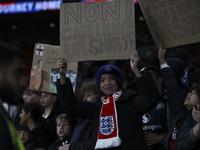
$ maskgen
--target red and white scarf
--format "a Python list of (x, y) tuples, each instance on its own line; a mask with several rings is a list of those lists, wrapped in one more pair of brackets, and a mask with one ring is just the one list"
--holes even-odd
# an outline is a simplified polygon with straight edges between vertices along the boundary
[(119, 135), (118, 125), (117, 112), (115, 102), (118, 100), (122, 93), (122, 90), (116, 92), (106, 100), (104, 96), (101, 97), (101, 99), (103, 104), (102, 107), (100, 117), (100, 123), (99, 127), (98, 138), (96, 144), (95, 149), (100, 149), (116, 147), (120, 145), (121, 143), (121, 138), (120, 140), (118, 133)]

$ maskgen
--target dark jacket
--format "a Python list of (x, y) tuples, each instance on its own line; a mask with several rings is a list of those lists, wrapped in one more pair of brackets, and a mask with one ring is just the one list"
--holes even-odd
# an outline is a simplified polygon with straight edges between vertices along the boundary
[(38, 126), (34, 128), (30, 131), (31, 137), (31, 139), (33, 146), (35, 149), (39, 148), (48, 149), (46, 148), (50, 145), (48, 144), (51, 144), (51, 138), (50, 134), (43, 128)]
[(21, 150), (25, 149), (22, 142), (21, 141), (17, 135), (17, 131), (16, 130), (12, 124), (11, 120), (8, 115), (5, 111), (0, 102), (0, 149), (5, 150), (18, 150), (23, 149)]
[(200, 150), (200, 138), (196, 137), (195, 136), (191, 128), (190, 132), (187, 133), (184, 139), (184, 146), (189, 150)]
[[(149, 72), (140, 77), (135, 80), (139, 90), (141, 96), (136, 96), (139, 94), (131, 90), (124, 90), (121, 96), (117, 102), (116, 101), (116, 106), (118, 119), (119, 137), (121, 138), (122, 142), (121, 146), (114, 148), (110, 148), (110, 150), (128, 150), (133, 149), (142, 150), (146, 149), (143, 134), (142, 128), (139, 119), (139, 115), (143, 114), (149, 110), (156, 105), (159, 95), (157, 89), (153, 80)], [(91, 103), (87, 102), (77, 101), (73, 93), (73, 90), (69, 78), (66, 84), (61, 85), (57, 82), (57, 89), (60, 102), (65, 107), (68, 112), (73, 112), (73, 114), (83, 118), (88, 118), (92, 119), (96, 125), (99, 125), (99, 117), (102, 105), (100, 98), (100, 96), (96, 103)], [(97, 139), (98, 129), (93, 137)], [(96, 143), (94, 143), (93, 146), (94, 147)]]
[(51, 112), (47, 118), (45, 119), (47, 124), (49, 127), (49, 133), (51, 134), (52, 140), (50, 141), (54, 142), (57, 138), (56, 129), (56, 119), (59, 115), (64, 113), (64, 110), (57, 101), (53, 104), (53, 106)]
[(173, 116), (174, 116), (174, 122), (173, 122), (171, 131), (169, 133), (167, 148), (169, 150), (170, 148), (170, 141), (172, 132), (179, 120), (180, 122), (180, 124), (177, 131), (176, 136), (174, 148), (174, 150), (186, 150), (188, 149), (184, 147), (184, 138), (187, 132), (196, 125), (196, 122), (193, 120), (192, 115), (192, 110), (188, 111), (184, 105), (182, 98), (182, 96), (180, 93), (180, 88), (179, 88), (174, 74), (172, 69), (169, 67), (161, 69), (161, 72), (164, 79), (165, 86), (167, 90), (168, 99), (168, 103)]
[(87, 119), (79, 118), (79, 120), (76, 127), (75, 127), (70, 144), (69, 150), (90, 150), (92, 146), (93, 148), (96, 141), (95, 135), (97, 135), (98, 125), (94, 123), (94, 121), (90, 119)]
[(65, 138), (61, 140), (59, 139), (58, 139), (54, 142), (48, 146), (48, 150), (58, 150), (59, 147), (65, 145), (65, 144), (69, 144), (70, 138), (71, 137), (66, 136)]

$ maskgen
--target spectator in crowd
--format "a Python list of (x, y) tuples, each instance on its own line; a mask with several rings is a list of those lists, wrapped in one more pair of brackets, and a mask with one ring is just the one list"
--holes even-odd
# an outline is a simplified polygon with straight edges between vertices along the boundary
[(170, 68), (165, 59), (166, 49), (163, 49), (161, 45), (160, 46), (158, 56), (161, 66), (161, 73), (163, 77), (166, 89), (167, 89), (168, 103), (171, 111), (174, 117), (174, 121), (172, 124), (172, 128), (170, 132), (169, 133), (169, 137), (167, 143), (167, 150), (187, 150), (184, 146), (184, 138), (187, 132), (196, 125), (196, 121), (192, 118), (192, 108), (198, 104), (200, 104), (200, 100), (198, 97), (198, 87), (193, 87), (188, 94), (185, 99), (184, 103), (182, 102), (181, 97), (180, 90), (178, 86), (177, 80), (172, 69)]
[(43, 108), (43, 113), (42, 115), (43, 117), (46, 121), (49, 126), (49, 130), (52, 136), (52, 140), (53, 140), (52, 142), (56, 140), (57, 139), (56, 130), (56, 119), (59, 115), (64, 113), (64, 109), (62, 108), (58, 102), (57, 98), (58, 98), (56, 93), (54, 93), (42, 92), (40, 102)]
[(23, 96), (23, 92), (26, 86), (26, 82), (23, 74), (24, 70), (24, 55), (19, 49), (12, 45), (2, 42), (0, 42), (0, 148), (3, 149), (15, 150), (18, 149), (23, 150), (24, 148), (23, 144), (17, 135), (16, 129), (12, 123), (12, 121), (9, 116), (9, 115), (4, 108), (2, 104), (5, 102), (10, 105), (15, 104), (17, 104), (19, 99)]
[(25, 92), (24, 102), (26, 103), (27, 102), (34, 102), (32, 101), (39, 103), (40, 103), (41, 96), (41, 92), (39, 91), (34, 90), (30, 89), (27, 89)]
[(21, 114), (20, 115), (21, 123), (27, 124), (31, 134), (31, 139), (33, 146), (35, 149), (39, 148), (43, 149), (47, 149), (48, 145), (51, 144), (52, 139), (48, 131), (48, 126), (45, 122), (44, 118), (42, 116), (42, 107), (39, 103), (35, 102), (28, 102), (23, 105)]
[(33, 146), (31, 140), (31, 136), (30, 131), (27, 125), (25, 124), (21, 124), (21, 123), (16, 126), (16, 127), (18, 135), (24, 145), (26, 150), (33, 150)]
[(67, 116), (66, 114), (62, 114), (58, 116), (56, 120), (56, 131), (58, 138), (57, 140), (48, 146), (48, 150), (58, 150), (59, 147), (69, 143), (70, 141), (71, 136), (72, 132), (72, 126), (70, 124), (70, 120)]
[(60, 81), (57, 82), (57, 89), (60, 102), (64, 106), (66, 110), (72, 113), (77, 116), (84, 118), (91, 118), (99, 127), (98, 135), (96, 135), (97, 141), (94, 148), (97, 149), (115, 149), (124, 150), (132, 148), (139, 150), (141, 149), (145, 149), (145, 145), (142, 128), (138, 119), (139, 115), (143, 114), (149, 110), (156, 105), (158, 97), (158, 92), (154, 82), (149, 72), (142, 75), (138, 69), (137, 65), (139, 58), (136, 51), (132, 56), (130, 64), (137, 78), (136, 80), (135, 80), (141, 96), (138, 97), (135, 91), (122, 89), (123, 85), (123, 77), (122, 73), (120, 69), (113, 65), (105, 65), (99, 68), (95, 76), (96, 84), (101, 94), (95, 103), (77, 101), (74, 95), (73, 91), (72, 86), (69, 79), (65, 77), (65, 73), (67, 69), (67, 66), (64, 58), (60, 58), (57, 63), (57, 67), (60, 68), (62, 67), (62, 71), (60, 74)]
[(16, 118), (15, 116), (14, 122), (15, 126), (19, 124), (20, 123), (20, 119), (19, 115), (21, 114), (21, 109), (24, 103), (29, 102), (35, 102), (40, 103), (41, 93), (42, 92), (30, 89), (26, 89), (26, 91), (24, 93), (23, 97), (22, 102), (18, 104), (18, 108), (16, 114)]
[[(185, 147), (189, 150), (200, 150), (200, 106), (198, 103), (196, 107), (193, 107), (192, 114), (193, 118), (197, 123), (186, 135), (184, 143)], [(200, 89), (198, 89), (199, 91), (198, 97), (200, 98)]]
[(188, 90), (191, 88), (192, 84), (196, 79), (200, 79), (200, 71), (199, 71), (191, 64), (190, 64), (188, 55), (184, 49), (177, 47), (172, 49), (166, 50), (171, 52), (168, 53), (170, 54), (166, 54), (167, 56), (167, 58), (178, 58), (182, 60), (184, 62), (185, 66), (184, 75), (183, 75), (181, 80), (184, 85), (188, 88)]
[[(167, 93), (160, 70), (159, 65), (146, 65), (146, 67), (144, 67), (143, 71), (149, 70), (157, 86), (160, 96), (157, 106), (148, 112), (144, 114), (141, 118), (143, 129), (145, 134), (145, 138), (148, 148), (148, 149), (157, 150), (164, 150), (166, 146), (166, 142), (169, 130), (171, 129), (171, 126), (173, 121), (173, 117), (169, 108), (167, 101), (168, 100)], [(174, 72), (178, 83), (181, 95), (181, 99), (183, 99), (186, 97), (187, 93), (186, 87), (182, 85), (181, 80), (182, 77), (184, 73), (184, 64), (181, 59), (173, 58), (169, 58), (166, 60), (167, 62)]]
[(166, 91), (164, 87), (163, 79), (160, 72), (160, 68), (154, 65), (146, 65), (141, 71), (141, 73), (148, 71), (150, 72), (153, 79), (157, 87), (158, 91), (160, 95), (157, 106), (152, 109), (140, 117), (141, 123), (143, 128), (146, 145), (148, 150), (165, 150), (165, 145), (164, 140), (166, 135), (167, 135), (171, 120), (168, 121), (168, 116), (167, 118), (168, 114), (170, 119), (171, 117), (170, 111), (168, 109), (167, 100)]
[[(72, 138), (69, 144), (64, 145), (63, 148), (63, 149), (68, 150), (66, 149), (73, 150), (80, 150), (93, 149), (96, 139), (95, 134), (96, 136), (98, 128), (97, 124), (95, 124), (93, 120), (90, 119), (80, 118), (77, 117), (78, 122), (73, 132)], [(96, 102), (96, 98), (98, 95), (98, 91), (96, 85), (97, 84), (93, 81), (85, 81), (84, 83), (83, 81), (80, 91), (80, 95), (83, 95), (83, 101), (85, 102), (89, 102), (93, 103)]]

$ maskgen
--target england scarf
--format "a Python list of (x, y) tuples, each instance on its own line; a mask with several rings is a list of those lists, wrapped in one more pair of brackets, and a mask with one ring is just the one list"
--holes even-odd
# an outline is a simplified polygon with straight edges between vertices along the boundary
[(119, 132), (118, 127), (117, 112), (115, 102), (118, 100), (122, 93), (121, 89), (120, 91), (115, 92), (114, 94), (107, 99), (103, 96), (101, 98), (103, 104), (102, 107), (100, 117), (100, 122), (98, 136), (97, 142), (95, 148), (96, 149), (100, 149), (116, 147), (120, 145), (121, 143), (121, 139), (120, 139), (118, 134)]

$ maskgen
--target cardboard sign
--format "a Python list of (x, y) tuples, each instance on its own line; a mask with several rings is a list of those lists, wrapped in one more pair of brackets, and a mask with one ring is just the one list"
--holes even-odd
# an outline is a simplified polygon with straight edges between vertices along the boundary
[[(45, 44), (37, 43), (35, 45), (33, 59), (32, 65), (31, 76), (30, 80), (29, 89), (42, 91), (44, 92), (57, 93), (56, 87), (55, 84), (58, 78), (59, 80), (60, 76), (59, 74), (61, 70), (57, 69), (56, 64), (59, 58), (60, 54), (60, 46), (54, 46)], [(78, 63), (76, 62), (68, 62), (68, 70), (66, 74), (66, 76), (70, 78), (73, 86), (74, 92), (75, 92), (76, 81), (77, 75)]]
[(167, 48), (174, 47), (179, 45), (183, 45), (195, 43), (200, 42), (200, 1), (198, 0), (140, 0), (138, 1), (146, 21), (151, 33), (154, 40), (158, 48), (160, 42), (164, 46), (162, 47)]
[(118, 59), (130, 59), (131, 54), (135, 51), (135, 21), (134, 0), (119, 0), (117, 1), (109, 1), (82, 3), (65, 3), (61, 4), (60, 9), (60, 38), (61, 54), (69, 61), (99, 60)]

